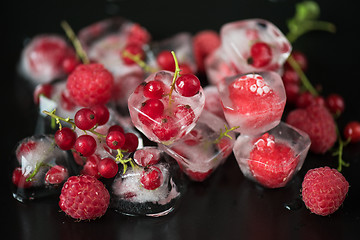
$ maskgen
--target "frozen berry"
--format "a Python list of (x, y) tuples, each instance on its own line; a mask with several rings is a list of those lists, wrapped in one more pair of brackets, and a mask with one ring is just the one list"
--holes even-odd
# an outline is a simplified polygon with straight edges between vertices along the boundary
[(267, 65), (271, 62), (272, 58), (272, 52), (270, 47), (267, 43), (261, 42), (255, 42), (251, 47), (250, 52), (251, 58), (250, 56), (247, 63), (257, 68), (259, 68), (263, 67)]
[(157, 80), (153, 80), (146, 83), (145, 87), (144, 85), (143, 93), (145, 97), (153, 99), (161, 99), (164, 94), (165, 90), (165, 87), (163, 82)]
[(33, 95), (35, 104), (39, 104), (40, 96), (41, 95), (42, 95), (48, 98), (51, 98), (52, 93), (53, 89), (53, 86), (50, 84), (40, 84), (38, 85), (37, 85), (34, 91)]
[(163, 175), (161, 171), (158, 167), (151, 165), (153, 166), (146, 167), (143, 171), (140, 178), (141, 185), (146, 189), (149, 190), (154, 190), (161, 186), (161, 185), (163, 181)]
[(204, 63), (206, 58), (220, 46), (221, 42), (220, 37), (218, 33), (212, 30), (204, 30), (195, 34), (194, 38), (193, 39), (193, 50), (196, 63), (197, 67), (200, 72), (204, 72), (205, 70)]
[(139, 142), (138, 136), (133, 133), (125, 133), (124, 138), (125, 136), (125, 142), (121, 148), (124, 151), (129, 152), (133, 152), (137, 149)]
[(111, 99), (114, 83), (114, 79), (112, 75), (103, 65), (94, 63), (95, 64), (82, 64), (77, 67), (68, 77), (66, 86), (69, 93), (74, 102), (81, 106), (88, 107), (100, 104), (105, 104)]
[(162, 116), (165, 108), (163, 102), (158, 99), (147, 99), (142, 105), (138, 116), (140, 121), (145, 125), (149, 126), (153, 124), (154, 123), (154, 119)]
[(312, 169), (307, 172), (304, 178), (302, 185), (302, 198), (307, 208), (312, 212), (318, 215), (325, 216), (334, 213), (342, 204), (346, 197), (349, 188), (349, 184), (343, 175), (335, 169), (332, 169), (328, 167), (322, 167), (320, 168)]
[(110, 195), (108, 191), (105, 187), (103, 183), (91, 176), (85, 175), (78, 176), (73, 176), (68, 179), (63, 186), (60, 197), (59, 205), (62, 211), (63, 211), (68, 215), (75, 219), (82, 220), (88, 220), (95, 219), (104, 215), (108, 208), (110, 200)]
[(195, 114), (190, 105), (179, 105), (175, 107), (174, 111), (174, 115), (178, 120), (179, 124), (182, 126), (188, 126), (195, 122)]
[(132, 65), (137, 63), (125, 54), (127, 53), (139, 57), (140, 60), (144, 60), (145, 58), (145, 53), (143, 49), (142, 50), (142, 46), (137, 43), (128, 43), (124, 48), (121, 53), (121, 56), (123, 60), (126, 65)]
[(12, 174), (12, 180), (13, 184), (17, 186), (19, 188), (28, 188), (32, 186), (32, 182), (31, 181), (27, 181), (28, 176), (23, 174), (21, 167), (17, 167), (19, 168), (15, 168)]
[(64, 167), (59, 165), (55, 165), (49, 169), (45, 176), (45, 183), (48, 184), (59, 184), (63, 182), (67, 179), (69, 175), (68, 170)]
[(161, 151), (158, 149), (154, 147), (144, 147), (146, 148), (138, 149), (134, 154), (134, 161), (139, 165), (144, 167), (158, 163), (160, 160), (161, 155)]
[(165, 142), (170, 140), (174, 137), (178, 135), (180, 128), (176, 123), (173, 118), (172, 118), (168, 116), (164, 116), (156, 119), (152, 130), (155, 135), (161, 142)]

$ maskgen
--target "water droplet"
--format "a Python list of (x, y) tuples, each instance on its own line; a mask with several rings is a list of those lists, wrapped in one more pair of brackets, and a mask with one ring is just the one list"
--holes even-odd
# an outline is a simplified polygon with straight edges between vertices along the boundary
[(295, 199), (292, 201), (288, 203), (285, 203), (284, 206), (286, 209), (293, 211), (298, 210), (302, 208), (303, 204), (302, 200), (300, 198), (296, 198), (298, 199)]

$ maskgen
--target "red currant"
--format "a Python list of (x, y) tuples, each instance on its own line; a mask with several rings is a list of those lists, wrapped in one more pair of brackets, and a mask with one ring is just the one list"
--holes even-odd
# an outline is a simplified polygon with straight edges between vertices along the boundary
[(32, 186), (32, 182), (30, 181), (26, 181), (26, 180), (28, 176), (25, 176), (22, 171), (21, 167), (16, 167), (18, 168), (15, 168), (12, 174), (12, 180), (13, 184), (17, 186), (19, 188), (28, 188)]
[(97, 122), (96, 116), (94, 112), (89, 108), (83, 108), (76, 112), (74, 119), (75, 123), (75, 124), (79, 129), (84, 130), (88, 130), (95, 126)]
[(299, 108), (305, 108), (310, 105), (314, 103), (315, 102), (315, 98), (314, 97), (310, 92), (307, 91), (300, 94), (296, 101), (296, 106)]
[(351, 139), (349, 140), (353, 143), (358, 142), (360, 141), (360, 122), (356, 121), (351, 121), (345, 126), (344, 131), (344, 135), (346, 139)]
[(344, 100), (340, 95), (336, 94), (330, 94), (325, 100), (327, 108), (328, 108), (330, 112), (334, 114), (339, 115), (343, 112), (345, 108), (345, 104)]
[(124, 134), (120, 131), (109, 131), (106, 137), (106, 144), (112, 149), (119, 149), (123, 146), (125, 142), (125, 138)]
[(72, 73), (75, 68), (80, 64), (79, 60), (74, 55), (70, 55), (72, 56), (65, 57), (62, 63), (62, 67), (65, 73), (68, 74)]
[(251, 46), (250, 53), (251, 57), (248, 59), (248, 63), (253, 66), (257, 68), (259, 68), (263, 67), (267, 65), (271, 62), (272, 58), (272, 52), (270, 47), (267, 43), (261, 42), (256, 42)]
[(30, 153), (32, 151), (37, 147), (37, 143), (35, 141), (31, 140), (24, 142), (17, 148), (16, 152), (16, 156), (18, 160), (21, 160), (21, 157), (25, 155)]
[(161, 186), (161, 185), (163, 181), (163, 175), (161, 171), (158, 167), (154, 166), (148, 166), (150, 167), (146, 167), (142, 173), (140, 179), (140, 181), (143, 187), (148, 190), (154, 190)]
[(109, 120), (110, 114), (109, 110), (108, 109), (105, 105), (98, 105), (91, 107), (91, 109), (94, 112), (97, 122), (98, 125), (104, 125)]
[(200, 85), (200, 81), (195, 75), (191, 74), (184, 74), (177, 78), (175, 83), (176, 91), (181, 95), (187, 97), (191, 97), (198, 93), (200, 89), (201, 83)]
[[(291, 55), (298, 64), (302, 70), (302, 71), (306, 71), (307, 70), (308, 62), (307, 58), (306, 58), (305, 54), (299, 51), (293, 51)], [(285, 67), (288, 68), (292, 69), (292, 68), (286, 61)]]
[(175, 62), (172, 53), (169, 51), (163, 51), (159, 53), (156, 58), (157, 63), (162, 70), (167, 70), (173, 72), (175, 71)]
[(184, 63), (180, 63), (182, 64), (179, 64), (180, 71), (180, 75), (189, 74), (193, 74), (193, 72), (191, 68), (188, 64)]
[(134, 154), (134, 161), (139, 165), (144, 167), (158, 163), (160, 160), (161, 155), (161, 151), (158, 149), (154, 147), (148, 147), (141, 149), (137, 150)]
[(81, 174), (86, 175), (95, 176), (93, 177), (99, 178), (100, 176), (99, 172), (98, 171), (98, 163), (100, 162), (100, 158), (98, 155), (94, 154), (86, 158), (86, 162), (81, 171)]
[(70, 111), (74, 109), (76, 105), (72, 99), (69, 95), (68, 91), (62, 91), (61, 93), (60, 100), (60, 104), (63, 109)]
[(54, 87), (50, 84), (40, 84), (38, 85), (37, 85), (34, 91), (33, 95), (34, 99), (34, 102), (37, 106), (39, 103), (39, 99), (40, 95), (44, 95), (45, 97), (50, 98), (52, 94), (53, 88)]
[(64, 167), (59, 165), (55, 165), (49, 169), (45, 176), (45, 183), (48, 184), (59, 184), (65, 181), (65, 179), (67, 179), (69, 175), (68, 170)]
[(300, 78), (296, 72), (295, 70), (288, 68), (290, 69), (285, 69), (283, 75), (282, 74), (282, 79), (285, 85), (286, 84), (291, 83), (300, 84)]
[(140, 121), (145, 125), (148, 126), (152, 125), (154, 123), (154, 119), (162, 116), (164, 111), (164, 104), (158, 99), (148, 99), (143, 103), (138, 116)]
[(96, 141), (93, 136), (87, 135), (80, 135), (76, 140), (74, 146), (75, 146), (75, 150), (81, 154), (82, 156), (86, 157), (90, 156), (95, 152), (97, 144), (96, 145)]
[(123, 60), (126, 65), (131, 65), (136, 64), (133, 60), (126, 56), (124, 56), (124, 52), (126, 51), (131, 54), (137, 56), (139, 56), (141, 60), (144, 60), (145, 58), (145, 53), (141, 46), (142, 45), (140, 45), (136, 43), (129, 43), (123, 48), (125, 49), (121, 52), (121, 56)]
[(202, 136), (201, 132), (195, 129), (193, 129), (186, 135), (184, 139), (184, 143), (189, 146), (193, 146), (197, 145), (203, 140), (203, 136)]
[(114, 178), (118, 171), (118, 166), (114, 159), (108, 158), (103, 158), (98, 164), (98, 171), (102, 177), (107, 178)]
[(133, 133), (127, 133), (123, 136), (125, 136), (125, 142), (121, 149), (127, 152), (133, 152), (137, 149), (138, 145), (138, 137)]
[(124, 129), (119, 125), (113, 125), (108, 129), (108, 133), (112, 131), (119, 131), (123, 133), (124, 134), (125, 134)]
[(71, 129), (67, 127), (63, 127), (61, 130), (57, 130), (54, 136), (55, 143), (57, 144), (60, 149), (65, 150), (70, 150), (74, 145), (77, 137), (75, 132)]
[(153, 99), (161, 99), (165, 91), (165, 87), (163, 82), (156, 80), (152, 80), (154, 81), (150, 81), (144, 86), (143, 93), (145, 97)]
[(293, 104), (295, 104), (299, 96), (300, 90), (300, 86), (298, 84), (294, 83), (284, 83), (285, 90), (286, 94), (287, 102)]

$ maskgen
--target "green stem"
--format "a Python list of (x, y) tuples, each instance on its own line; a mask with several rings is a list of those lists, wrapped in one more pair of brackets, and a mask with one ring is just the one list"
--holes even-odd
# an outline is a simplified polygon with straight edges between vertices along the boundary
[(181, 70), (180, 70), (179, 66), (178, 61), (177, 59), (174, 51), (171, 51), (172, 54), (174, 59), (175, 65), (175, 70), (172, 82), (171, 87), (169, 94), (169, 104), (171, 104), (172, 98), (171, 100), (172, 93), (175, 87), (175, 83), (177, 78), (178, 77)]
[(308, 32), (311, 31), (317, 30), (322, 31), (326, 31), (331, 33), (335, 33), (336, 31), (336, 26), (333, 24), (329, 22), (323, 21), (313, 21), (307, 20), (309, 21), (302, 21), (299, 25), (297, 29), (299, 30), (297, 31), (290, 31), (286, 36), (290, 43), (292, 43), (296, 41), (299, 37)]
[(130, 164), (133, 170), (135, 167), (135, 166), (132, 159), (133, 158), (123, 159), (124, 156), (121, 149), (118, 149), (117, 152), (118, 152), (115, 160), (116, 162), (120, 162), (123, 166), (123, 173), (124, 175), (127, 169), (127, 163), (131, 163)]
[(90, 63), (89, 59), (80, 42), (73, 30), (70, 26), (66, 21), (62, 21), (61, 24), (61, 26), (64, 30), (68, 38), (69, 38), (73, 45), (75, 49), (77, 54), (81, 60), (84, 64), (88, 64)]
[(338, 158), (338, 166), (337, 170), (340, 172), (342, 171), (342, 167), (349, 167), (350, 165), (350, 164), (344, 161), (343, 158), (343, 148), (347, 143), (342, 140), (340, 132), (337, 125), (336, 126), (336, 132), (338, 140), (339, 145), (337, 151), (336, 150), (333, 154), (335, 157), (337, 154)]
[(319, 95), (315, 88), (313, 86), (310, 81), (302, 70), (298, 63), (296, 61), (293, 57), (294, 56), (290, 55), (287, 60), (287, 61), (290, 65), (296, 72), (300, 78), (301, 81), (303, 86), (314, 96), (318, 96)]
[(128, 58), (135, 62), (138, 65), (147, 72), (152, 73), (156, 72), (158, 70), (154, 68), (153, 68), (146, 63), (146, 62), (141, 59), (141, 54), (136, 54), (136, 55), (129, 52), (129, 51), (126, 50), (122, 52), (123, 56)]
[(213, 141), (213, 144), (215, 144), (219, 143), (221, 139), (225, 136), (231, 139), (233, 138), (229, 135), (227, 134), (230, 132), (240, 127), (238, 126), (233, 127), (229, 129), (228, 128), (226, 124), (225, 126), (225, 130), (224, 133), (222, 129), (220, 129), (220, 134), (218, 138)]

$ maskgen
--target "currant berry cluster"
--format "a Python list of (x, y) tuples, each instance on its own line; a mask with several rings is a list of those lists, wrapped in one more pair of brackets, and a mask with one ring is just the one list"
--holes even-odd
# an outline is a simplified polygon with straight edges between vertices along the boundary
[[(74, 150), (74, 156), (82, 166), (82, 159), (85, 159), (85, 164), (81, 173), (99, 177), (112, 178), (118, 173), (118, 164), (119, 162), (124, 165), (132, 159), (123, 160), (123, 153), (130, 153), (135, 151), (138, 146), (138, 138), (133, 132), (125, 133), (123, 129), (120, 125), (105, 126), (107, 130), (105, 134), (95, 131), (100, 126), (102, 126), (108, 122), (110, 114), (108, 108), (103, 105), (98, 105), (91, 108), (82, 108), (76, 112), (73, 122), (70, 118), (65, 119), (55, 115), (55, 110), (51, 112), (44, 112), (56, 120), (59, 125), (59, 130), (56, 131), (54, 138), (57, 145), (64, 150)], [(103, 150), (108, 153), (108, 156), (101, 158), (98, 153)], [(62, 127), (60, 121), (63, 121), (71, 125), (71, 127)], [(102, 129), (102, 132), (106, 131)], [(116, 151), (116, 154), (112, 151)]]

